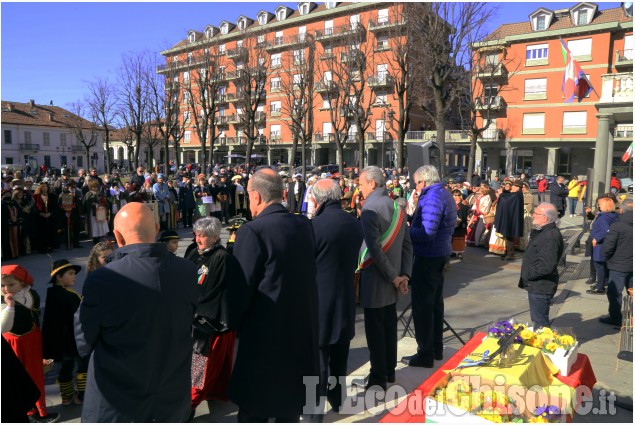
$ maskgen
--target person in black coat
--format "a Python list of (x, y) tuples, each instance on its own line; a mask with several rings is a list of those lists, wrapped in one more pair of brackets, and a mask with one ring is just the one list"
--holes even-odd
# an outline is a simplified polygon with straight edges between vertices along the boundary
[(179, 204), (179, 208), (181, 211), (182, 220), (184, 228), (192, 227), (192, 218), (194, 209), (196, 206), (194, 195), (194, 189), (191, 181), (188, 175), (183, 175), (183, 185), (179, 189), (178, 196)]
[(565, 215), (567, 203), (567, 199), (569, 191), (567, 187), (564, 183), (564, 177), (558, 176), (555, 181), (549, 186), (550, 192), (550, 201), (555, 207), (558, 212), (558, 219)]
[(515, 259), (514, 252), (514, 238), (518, 238), (523, 236), (524, 224), (524, 218), (523, 214), (524, 206), (524, 198), (521, 190), (523, 185), (521, 181), (516, 181), (512, 186), (510, 191), (504, 191), (499, 195), (497, 203), (494, 226), (497, 232), (503, 235), (506, 245), (505, 255), (500, 259), (511, 261)]
[[(312, 194), (318, 206), (312, 223), (316, 244), (316, 259), (320, 325), (319, 329), (320, 361), (320, 396), (326, 396), (334, 411), (338, 411), (344, 396), (340, 382), (346, 374), (350, 341), (355, 335), (355, 313), (354, 272), (358, 264), (357, 255), (363, 240), (361, 223), (350, 214), (342, 210), (340, 199), (342, 191), (333, 179), (320, 179), (312, 188)], [(338, 382), (327, 390), (329, 376), (333, 376)]]
[(158, 227), (149, 208), (143, 204), (134, 202), (124, 206), (116, 215), (114, 232), (119, 248), (111, 254), (109, 263), (89, 274), (83, 288), (83, 300), (75, 317), (75, 336), (80, 356), (90, 355), (89, 374), (82, 412), (82, 422), (184, 422), (189, 418), (191, 411), (192, 322), (199, 294), (197, 286), (197, 267), (191, 262), (171, 254), (164, 243), (155, 243)]
[(296, 174), (293, 181), (288, 185), (287, 200), (288, 208), (290, 212), (295, 213), (300, 213), (302, 206), (306, 189), (306, 184), (302, 180), (302, 174)]
[[(248, 185), (249, 207), (255, 220), (242, 224), (237, 233), (233, 253), (241, 265), (247, 281), (246, 286), (232, 285), (230, 292), (230, 321), (236, 324), (240, 341), (229, 389), (229, 399), (239, 407), (238, 422), (262, 422), (271, 417), (284, 422), (297, 422), (302, 413), (315, 413), (314, 409), (303, 412), (304, 405), (314, 400), (306, 400), (309, 384), (317, 389), (319, 370), (318, 335), (318, 293), (316, 281), (315, 242), (311, 223), (306, 217), (290, 214), (281, 204), (283, 196), (282, 178), (272, 169), (260, 169), (250, 179)], [(305, 376), (310, 381), (305, 384)], [(312, 383), (310, 377), (316, 377)]]
[(620, 217), (618, 221), (610, 225), (608, 233), (605, 235), (603, 243), (603, 255), (609, 271), (609, 275), (607, 295), (609, 303), (608, 315), (599, 319), (600, 322), (617, 326), (622, 326), (622, 295), (624, 288), (632, 289), (633, 269), (633, 199), (627, 199), (622, 202), (620, 210)]
[(135, 184), (138, 189), (142, 188), (144, 185), (145, 181), (145, 177), (143, 173), (143, 167), (138, 167), (135, 174), (130, 178), (130, 182)]
[(533, 222), (534, 230), (530, 233), (529, 244), (525, 252), (521, 268), (521, 275), (518, 286), (528, 292), (530, 315), (535, 329), (549, 326), (549, 309), (551, 301), (557, 289), (559, 278), (558, 263), (564, 249), (564, 243), (560, 231), (556, 226), (557, 212), (554, 206), (548, 203), (542, 203), (535, 208), (533, 215)]

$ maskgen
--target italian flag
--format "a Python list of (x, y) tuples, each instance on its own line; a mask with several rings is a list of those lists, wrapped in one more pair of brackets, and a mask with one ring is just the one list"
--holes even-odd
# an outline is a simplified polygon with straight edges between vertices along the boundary
[(626, 151), (622, 157), (622, 161), (627, 163), (632, 156), (633, 150), (633, 142), (632, 142), (629, 147)]
[(591, 92), (592, 88), (591, 84), (569, 50), (564, 40), (560, 39), (565, 68), (562, 88), (564, 95), (564, 103), (571, 103), (577, 97), (579, 102)]

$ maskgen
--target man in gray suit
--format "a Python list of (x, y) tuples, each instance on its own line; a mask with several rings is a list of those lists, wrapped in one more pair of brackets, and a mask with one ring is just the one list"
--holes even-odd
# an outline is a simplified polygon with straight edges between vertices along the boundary
[(413, 258), (413, 250), (404, 213), (388, 195), (385, 186), (385, 177), (380, 168), (371, 166), (364, 169), (359, 177), (360, 189), (365, 199), (361, 214), (361, 219), (364, 241), (360, 253), (360, 302), (364, 309), (365, 330), (370, 356), (371, 370), (366, 388), (378, 385), (385, 390), (388, 382), (394, 382), (397, 357), (397, 318), (396, 305), (398, 292), (407, 293), (407, 285), (411, 274)]

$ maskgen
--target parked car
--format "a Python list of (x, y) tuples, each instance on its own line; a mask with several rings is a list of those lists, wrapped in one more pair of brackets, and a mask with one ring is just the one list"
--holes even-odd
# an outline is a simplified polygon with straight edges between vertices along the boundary
[[(536, 177), (541, 174), (535, 174), (529, 179), (529, 183), (530, 189), (536, 189), (538, 188), (536, 180)], [(545, 175), (545, 177), (549, 183), (549, 185), (556, 181), (557, 176), (551, 175)]]
[(449, 174), (443, 178), (443, 182), (446, 184), (451, 180), (453, 180), (455, 184), (456, 183), (463, 183), (467, 181), (467, 179), (465, 173), (461, 172), (455, 172)]
[[(340, 172), (339, 171), (339, 165), (331, 164), (327, 164), (329, 165), (322, 165), (318, 166), (310, 171), (319, 176), (323, 173), (328, 173), (332, 174)], [(308, 171), (308, 166), (307, 169)]]
[(621, 192), (624, 192), (625, 190), (629, 193), (632, 193), (633, 180), (630, 178), (622, 178), (621, 181), (622, 187)]

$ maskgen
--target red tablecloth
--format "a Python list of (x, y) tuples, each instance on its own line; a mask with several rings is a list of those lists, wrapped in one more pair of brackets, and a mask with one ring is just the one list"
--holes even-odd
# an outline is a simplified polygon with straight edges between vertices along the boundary
[[(425, 404), (424, 399), (437, 385), (446, 375), (445, 370), (450, 370), (456, 368), (462, 360), (476, 349), (482, 342), (486, 334), (479, 331), (459, 350), (418, 387), (411, 393), (397, 406), (390, 412), (381, 419), (380, 423), (396, 423), (425, 422)], [(564, 377), (557, 373), (556, 378), (565, 384), (573, 388), (583, 385), (591, 389), (596, 382), (596, 379), (589, 360), (587, 356), (579, 353), (576, 361), (573, 365), (568, 377)]]

